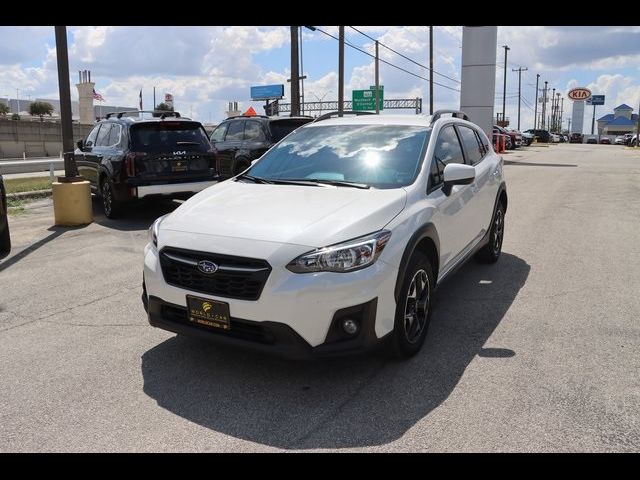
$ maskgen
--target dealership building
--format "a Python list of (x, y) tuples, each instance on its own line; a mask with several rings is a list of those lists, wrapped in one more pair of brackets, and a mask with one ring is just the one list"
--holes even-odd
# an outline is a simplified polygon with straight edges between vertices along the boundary
[(635, 133), (638, 120), (638, 114), (633, 114), (633, 108), (625, 104), (622, 104), (615, 108), (614, 109), (614, 113), (605, 115), (597, 120), (598, 130), (598, 135), (622, 135), (628, 133)]

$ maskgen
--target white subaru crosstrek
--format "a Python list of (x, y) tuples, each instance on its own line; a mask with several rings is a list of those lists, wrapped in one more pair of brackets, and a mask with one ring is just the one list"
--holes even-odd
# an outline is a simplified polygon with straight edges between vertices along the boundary
[(495, 153), (485, 133), (460, 111), (438, 111), (433, 116), (325, 115), (289, 134), (241, 174), (197, 193), (173, 212), (156, 220), (149, 230), (149, 243), (145, 246), (143, 300), (151, 325), (180, 334), (198, 336), (240, 346), (249, 346), (293, 357), (359, 352), (384, 344), (397, 357), (410, 357), (421, 349), (429, 324), (434, 288), (474, 254), (486, 262), (496, 262), (501, 254), (507, 198), (502, 158)]

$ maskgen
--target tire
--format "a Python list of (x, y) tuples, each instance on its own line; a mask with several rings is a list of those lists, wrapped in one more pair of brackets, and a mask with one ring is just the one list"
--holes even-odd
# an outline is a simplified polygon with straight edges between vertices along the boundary
[(408, 267), (403, 278), (395, 314), (394, 328), (388, 346), (388, 353), (392, 358), (405, 359), (412, 357), (419, 352), (425, 340), (431, 316), (433, 288), (435, 284), (435, 279), (429, 258), (421, 252), (414, 252), (409, 261)]
[(104, 213), (107, 218), (114, 219), (122, 215), (122, 206), (121, 202), (117, 201), (115, 197), (113, 185), (110, 179), (106, 178), (102, 181), (101, 185), (100, 194)]
[(504, 229), (505, 209), (503, 203), (499, 201), (491, 223), (491, 227), (489, 235), (489, 241), (478, 253), (476, 258), (483, 263), (496, 263), (500, 257), (504, 234)]
[(250, 167), (250, 162), (246, 159), (238, 159), (235, 164), (233, 174), (234, 176), (239, 174)]

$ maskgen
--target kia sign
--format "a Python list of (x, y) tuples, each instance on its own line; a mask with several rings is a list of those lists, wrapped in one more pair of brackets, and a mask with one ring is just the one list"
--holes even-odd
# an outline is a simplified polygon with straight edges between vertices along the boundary
[(582, 101), (586, 100), (591, 97), (591, 92), (589, 89), (582, 87), (577, 87), (579, 88), (574, 88), (570, 90), (567, 94), (568, 98), (574, 101)]

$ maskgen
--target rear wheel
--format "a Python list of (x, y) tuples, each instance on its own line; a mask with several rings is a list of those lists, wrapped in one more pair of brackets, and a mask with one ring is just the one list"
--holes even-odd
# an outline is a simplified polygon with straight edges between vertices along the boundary
[(505, 209), (503, 203), (499, 202), (493, 217), (491, 227), (489, 234), (489, 241), (478, 253), (477, 257), (481, 262), (488, 263), (495, 263), (500, 257), (504, 233), (504, 225)]
[(429, 259), (426, 255), (420, 252), (414, 252), (410, 260), (409, 265), (405, 273), (396, 308), (394, 328), (388, 347), (390, 355), (396, 358), (403, 359), (411, 357), (419, 352), (424, 342), (430, 320), (433, 288), (435, 279)]
[(117, 218), (121, 215), (122, 211), (122, 204), (116, 200), (114, 193), (113, 185), (110, 179), (106, 178), (101, 182), (101, 196), (103, 208), (104, 213), (107, 218)]

